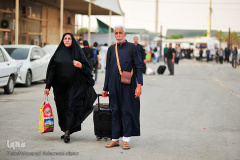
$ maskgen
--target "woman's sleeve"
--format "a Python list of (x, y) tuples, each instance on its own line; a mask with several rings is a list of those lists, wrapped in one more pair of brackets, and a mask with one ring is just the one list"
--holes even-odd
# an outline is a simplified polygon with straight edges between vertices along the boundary
[(82, 52), (82, 48), (80, 51), (81, 52), (80, 55), (81, 55), (80, 59), (81, 57), (80, 62), (82, 65), (82, 69), (79, 68), (83, 74), (88, 75), (92, 74), (91, 73), (91, 68), (89, 63), (83, 51)]
[(105, 80), (103, 90), (105, 91), (109, 91), (108, 85), (109, 81), (109, 77), (110, 67), (109, 69), (111, 54), (110, 56), (111, 52), (112, 51), (110, 51), (112, 46), (108, 48), (107, 57), (106, 67)]
[(138, 47), (133, 44), (132, 43), (133, 53), (133, 61), (136, 74), (137, 78), (138, 84), (142, 84), (143, 86), (143, 72), (142, 74), (143, 68), (143, 63), (141, 58), (141, 54)]
[(52, 56), (52, 57), (48, 65), (46, 77), (46, 86), (45, 88), (50, 90), (50, 89), (53, 84), (55, 74), (56, 66), (55, 59), (54, 57), (56, 56)]

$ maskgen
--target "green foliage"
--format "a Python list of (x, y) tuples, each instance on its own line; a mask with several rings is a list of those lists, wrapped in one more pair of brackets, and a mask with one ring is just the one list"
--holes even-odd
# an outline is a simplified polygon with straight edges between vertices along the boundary
[(220, 30), (221, 31), (216, 31), (215, 33), (215, 37), (219, 40), (220, 44), (226, 39), (226, 34), (224, 33)]
[(183, 35), (181, 34), (177, 34), (179, 35), (169, 35), (169, 38), (167, 39), (178, 39), (183, 38)]
[(84, 27), (79, 29), (78, 28), (78, 33), (84, 32), (84, 33), (88, 32), (88, 28)]
[(207, 36), (207, 32), (205, 33), (203, 33), (202, 36), (206, 37)]

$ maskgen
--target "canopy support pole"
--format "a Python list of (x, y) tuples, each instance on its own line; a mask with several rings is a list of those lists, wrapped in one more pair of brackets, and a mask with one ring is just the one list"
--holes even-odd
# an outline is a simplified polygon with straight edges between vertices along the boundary
[(61, 0), (60, 4), (61, 2), (60, 7), (60, 42), (63, 34), (63, 16), (64, 4), (64, 0)]
[(88, 13), (89, 20), (88, 29), (88, 41), (90, 47), (91, 41), (91, 36), (90, 32), (91, 18), (91, 2), (89, 2)]
[(15, 32), (15, 44), (18, 44), (18, 36), (19, 32), (18, 34), (19, 30), (19, 0), (16, 0), (15, 13), (15, 27), (16, 25)]
[(109, 38), (108, 36), (109, 41), (108, 42), (108, 46), (112, 45), (111, 44), (111, 20), (112, 12), (113, 11), (109, 10), (109, 33), (108, 31), (109, 35)]

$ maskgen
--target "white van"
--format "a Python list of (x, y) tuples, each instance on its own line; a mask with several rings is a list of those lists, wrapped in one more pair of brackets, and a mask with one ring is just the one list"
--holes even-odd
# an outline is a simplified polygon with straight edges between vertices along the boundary
[(199, 37), (201, 38), (196, 38), (194, 42), (194, 46), (193, 51), (194, 49), (193, 53), (194, 57), (199, 57), (199, 52), (201, 47), (203, 51), (203, 57), (206, 57), (206, 53), (207, 47), (210, 51), (210, 57), (213, 56), (214, 58), (217, 48), (220, 48), (220, 43), (218, 39), (217, 41), (217, 39), (213, 37), (209, 38), (205, 37)]
[(0, 47), (0, 87), (3, 87), (6, 94), (10, 94), (13, 93), (14, 89), (14, 87), (17, 77), (17, 65), (16, 61), (9, 56), (5, 49), (1, 46)]

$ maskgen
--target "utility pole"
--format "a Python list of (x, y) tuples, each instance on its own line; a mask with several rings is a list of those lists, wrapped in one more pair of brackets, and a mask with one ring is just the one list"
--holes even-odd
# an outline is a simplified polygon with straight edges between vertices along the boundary
[(162, 26), (161, 24), (160, 31), (160, 56), (162, 56)]
[(211, 17), (212, 9), (211, 4), (211, 0), (210, 0), (210, 4), (209, 13), (208, 26), (207, 33), (207, 37), (210, 38), (211, 34)]
[(231, 47), (231, 32), (229, 27), (228, 40), (228, 49), (232, 48)]
[(158, 0), (156, 0), (156, 4), (155, 7), (156, 5), (155, 12), (155, 33), (157, 33), (158, 23)]

